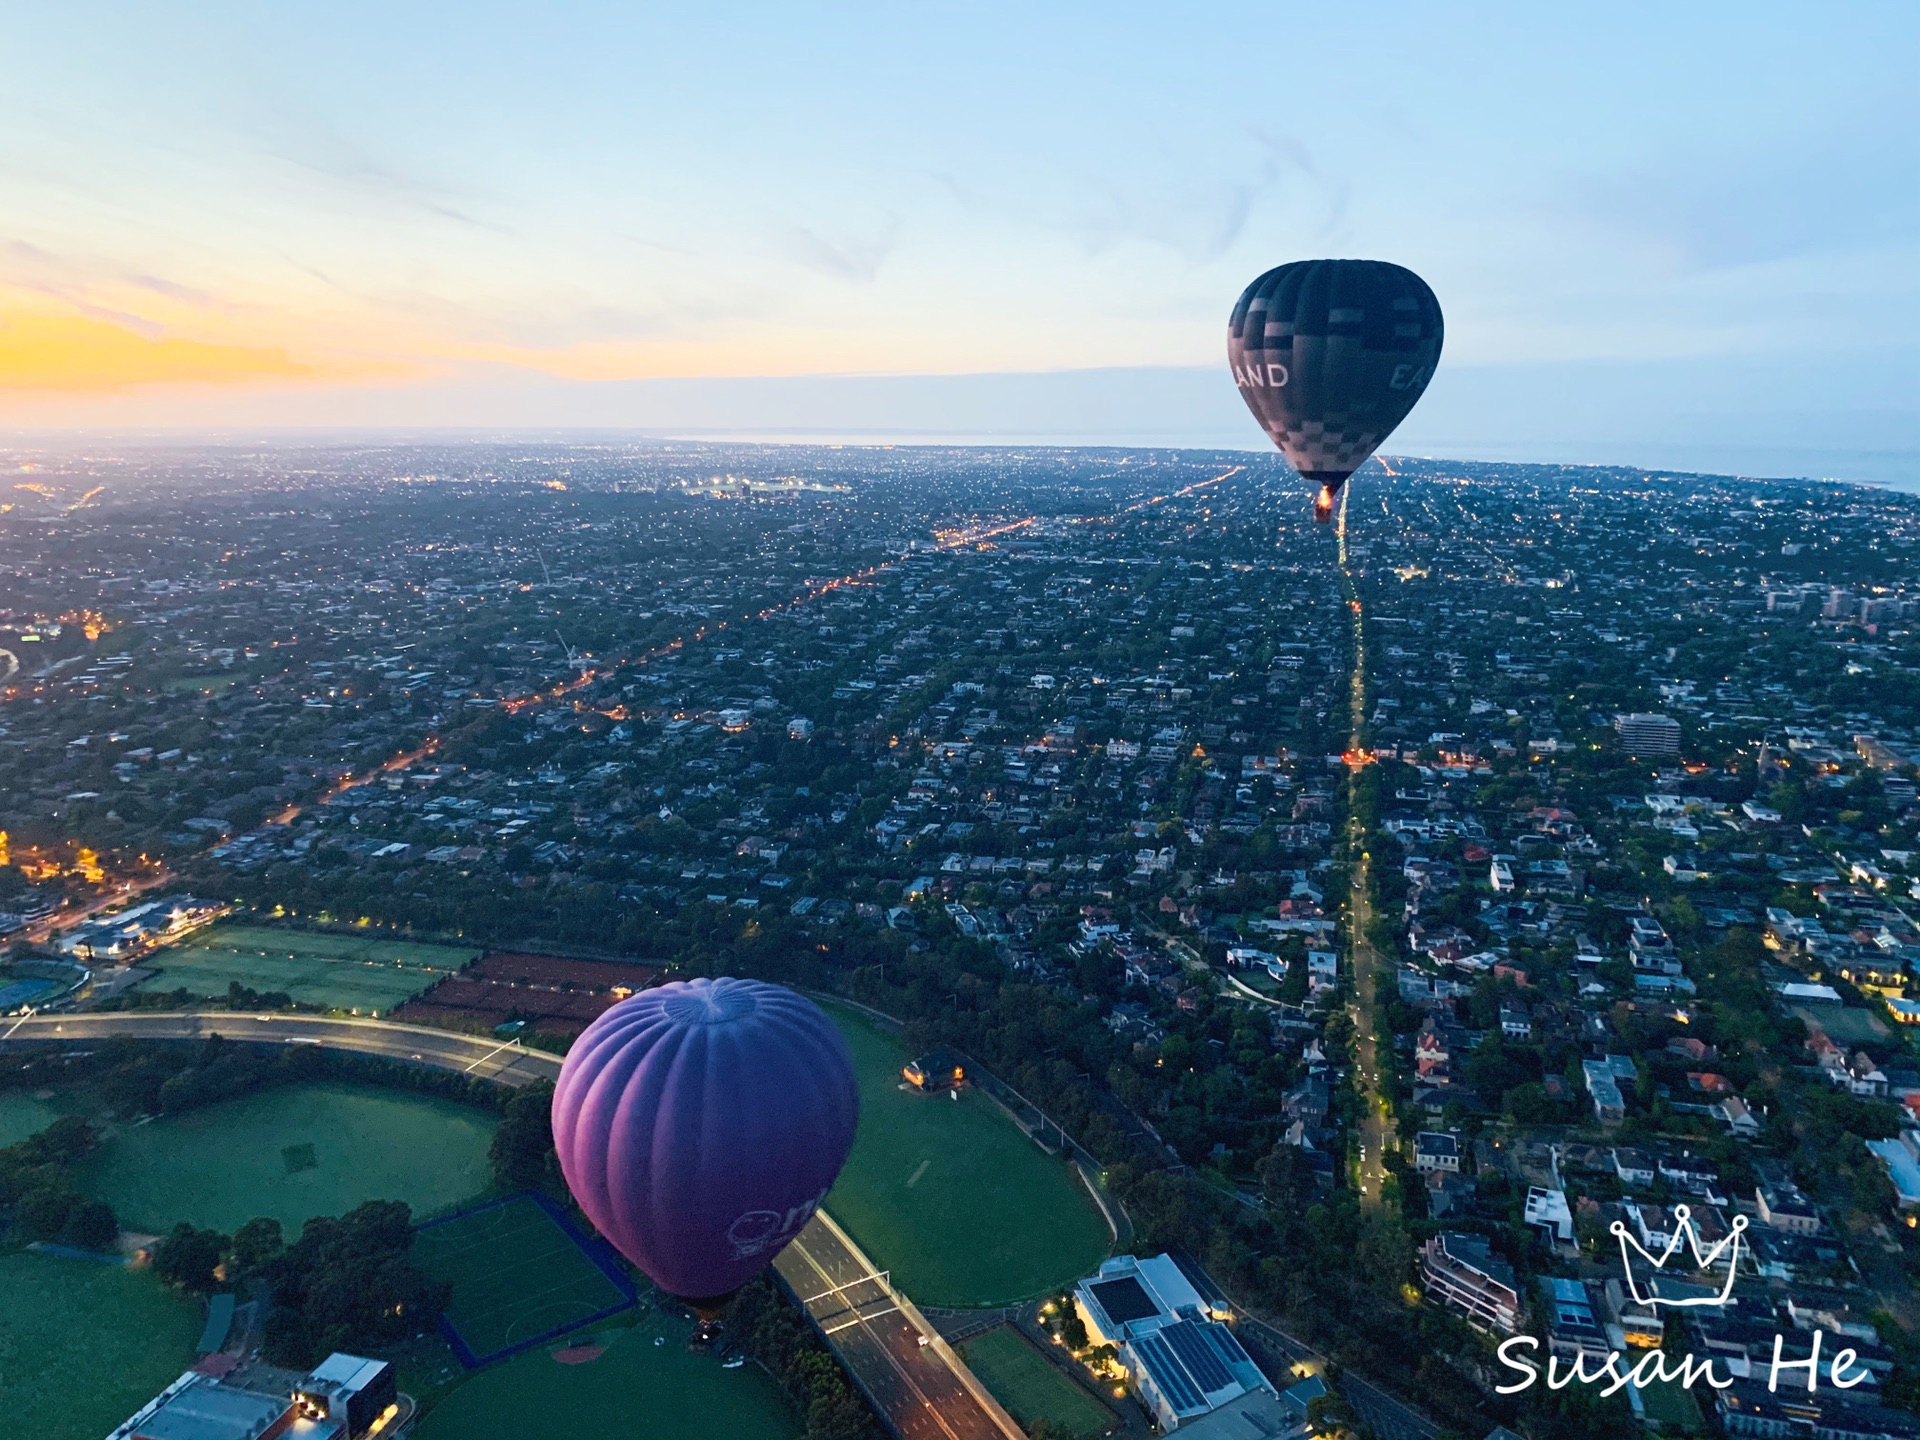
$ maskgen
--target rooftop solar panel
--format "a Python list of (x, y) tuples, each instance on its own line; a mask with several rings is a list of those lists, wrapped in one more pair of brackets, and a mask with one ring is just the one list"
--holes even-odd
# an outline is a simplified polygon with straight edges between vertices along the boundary
[(1213, 1324), (1203, 1326), (1203, 1333), (1229, 1367), (1236, 1365), (1253, 1363), (1234, 1335), (1225, 1326)]
[(1154, 1382), (1177, 1411), (1185, 1411), (1204, 1407), (1205, 1401), (1175, 1356), (1157, 1335), (1139, 1338), (1133, 1343)]
[(1158, 1305), (1136, 1278), (1127, 1276), (1117, 1279), (1095, 1283), (1089, 1286), (1090, 1293), (1109, 1317), (1117, 1324), (1123, 1325), (1131, 1322), (1156, 1316), (1160, 1313)]
[(1158, 1331), (1203, 1393), (1211, 1393), (1232, 1385), (1233, 1379), (1217, 1350), (1209, 1343), (1200, 1324), (1186, 1320)]

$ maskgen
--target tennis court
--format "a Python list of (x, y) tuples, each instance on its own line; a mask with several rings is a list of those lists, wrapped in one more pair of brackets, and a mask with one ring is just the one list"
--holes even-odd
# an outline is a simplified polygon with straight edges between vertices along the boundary
[(284, 991), (296, 1001), (360, 1013), (385, 1014), (477, 957), (477, 949), (386, 939), (364, 934), (308, 931), (223, 923), (202, 930), (144, 962), (159, 967), (160, 973), (146, 984), (156, 990), (183, 988), (198, 996), (223, 997), (232, 982), (262, 992)]
[(37, 977), (27, 977), (13, 980), (0, 986), (0, 1014), (10, 1013), (14, 1010), (33, 1003), (63, 988), (58, 981)]
[(1035, 1422), (1045, 1420), (1054, 1430), (1077, 1440), (1092, 1440), (1118, 1427), (1117, 1417), (1043, 1356), (1012, 1326), (1000, 1326), (964, 1344), (959, 1352), (971, 1370), (1024, 1428), (1031, 1429)]
[(453, 1292), (442, 1326), (462, 1363), (473, 1369), (625, 1309), (635, 1302), (635, 1289), (615, 1261), (573, 1226), (565, 1214), (544, 1197), (529, 1193), (504, 1198), (420, 1227), (412, 1256), (431, 1276), (449, 1283)]

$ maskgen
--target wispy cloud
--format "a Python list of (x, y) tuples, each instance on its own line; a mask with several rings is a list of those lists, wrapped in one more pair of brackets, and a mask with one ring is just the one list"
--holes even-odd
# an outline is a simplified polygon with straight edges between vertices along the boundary
[(869, 238), (829, 240), (807, 226), (792, 226), (784, 234), (782, 248), (787, 258), (817, 274), (858, 283), (871, 283), (894, 248), (899, 227), (897, 221), (889, 221), (883, 234)]
[(414, 172), (373, 152), (338, 127), (317, 116), (279, 104), (262, 116), (256, 130), (256, 142), (268, 157), (376, 204), (452, 221), (461, 226), (501, 234), (513, 234), (511, 227), (475, 214), (484, 198)]
[(119, 262), (85, 254), (60, 254), (34, 243), (16, 238), (0, 242), (0, 284), (54, 298), (80, 312), (151, 335), (161, 334), (164, 326), (112, 302), (112, 298), (137, 301), (138, 294), (155, 295), (199, 309), (216, 310), (229, 307), (205, 290), (144, 271), (132, 269)]
[(1127, 166), (1099, 172), (1072, 168), (1034, 192), (1017, 193), (994, 185), (963, 181), (948, 171), (926, 172), (926, 177), (968, 209), (1000, 214), (1071, 236), (1091, 256), (1127, 241), (1143, 241), (1172, 250), (1191, 265), (1206, 265), (1226, 255), (1243, 237), (1263, 206), (1277, 199), (1292, 202), (1285, 224), (1308, 239), (1330, 240), (1344, 224), (1352, 184), (1318, 164), (1304, 142), (1249, 125), (1220, 145), (1217, 158), (1196, 166), (1190, 154), (1143, 152), (1129, 156)]
[(1789, 143), (1729, 155), (1699, 148), (1636, 167), (1570, 177), (1557, 199), (1564, 212), (1584, 227), (1631, 238), (1649, 249), (1665, 252), (1683, 269), (1712, 269), (1850, 252), (1913, 239), (1920, 226), (1920, 153), (1905, 136), (1807, 135)]

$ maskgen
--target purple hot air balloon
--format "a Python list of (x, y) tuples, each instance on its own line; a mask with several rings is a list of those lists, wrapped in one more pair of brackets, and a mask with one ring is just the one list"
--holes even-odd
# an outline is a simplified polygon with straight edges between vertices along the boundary
[(841, 1169), (853, 1141), (858, 1113), (857, 1086), (848, 1051), (835, 1025), (816, 1005), (786, 988), (748, 980), (723, 978), (671, 983), (636, 995), (608, 1009), (583, 1032), (567, 1055), (553, 1100), (552, 1123), (558, 1158), (570, 1191), (602, 1235), (668, 1293), (692, 1302), (720, 1302), (768, 1264), (811, 1218)]

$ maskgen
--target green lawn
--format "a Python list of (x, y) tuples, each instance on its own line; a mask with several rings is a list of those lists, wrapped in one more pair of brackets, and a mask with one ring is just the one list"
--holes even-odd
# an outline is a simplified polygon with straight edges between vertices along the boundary
[(1788, 1013), (1800, 1019), (1810, 1027), (1821, 1030), (1837, 1043), (1849, 1045), (1873, 1044), (1888, 1037), (1891, 1029), (1874, 1009), (1833, 1005), (1787, 1007)]
[(369, 1199), (407, 1201), (419, 1216), (449, 1208), (487, 1190), (491, 1182), (487, 1153), (495, 1121), (487, 1112), (452, 1101), (370, 1086), (324, 1083), (278, 1087), (153, 1122), (119, 1128), (83, 1165), (80, 1188), (111, 1203), (125, 1228), (159, 1233), (181, 1220), (230, 1232), (255, 1215), (279, 1218), (291, 1239), (308, 1217), (339, 1213)]
[(1703, 1434), (1707, 1428), (1699, 1405), (1691, 1393), (1677, 1384), (1665, 1381), (1654, 1381), (1639, 1391), (1648, 1416), (1662, 1432), (1670, 1435)]
[(10, 1145), (39, 1132), (66, 1113), (57, 1100), (44, 1100), (27, 1091), (9, 1090), (0, 1093), (0, 1146)]
[(1028, 1428), (1041, 1419), (1075, 1440), (1091, 1440), (1117, 1427), (1117, 1417), (1061, 1372), (1012, 1326), (1002, 1326), (966, 1343), (959, 1351), (968, 1366), (1022, 1426)]
[(7, 1434), (44, 1440), (99, 1440), (192, 1364), (202, 1318), (199, 1306), (164, 1287), (148, 1273), (110, 1265), (23, 1252), (0, 1256), (0, 1413)]
[(383, 939), (361, 934), (305, 931), (220, 922), (145, 961), (161, 970), (147, 987), (167, 991), (180, 987), (200, 996), (225, 996), (231, 981), (262, 992), (284, 991), (297, 1001), (363, 1013), (385, 1014), (480, 955), (476, 949)]
[[(575, 1440), (581, 1436), (618, 1435), (624, 1440), (680, 1440), (696, 1436), (718, 1436), (730, 1440), (797, 1440), (804, 1430), (771, 1380), (755, 1365), (724, 1371), (716, 1357), (689, 1351), (690, 1324), (654, 1311), (630, 1329), (600, 1328), (592, 1338), (608, 1347), (604, 1355), (583, 1364), (561, 1364), (553, 1358), (554, 1346), (535, 1349), (473, 1375), (427, 1413), (414, 1432), (419, 1440)], [(568, 1337), (575, 1344), (589, 1336)]]
[(959, 1100), (902, 1091), (900, 1071), (909, 1057), (898, 1041), (837, 1006), (831, 1012), (845, 1035), (859, 1075), (862, 1110), (858, 1134), (847, 1166), (825, 1204), (829, 1212), (916, 1303), (943, 1307), (986, 1307), (1037, 1296), (1092, 1271), (1108, 1253), (1109, 1234), (1094, 1202), (1068, 1164), (1041, 1151), (995, 1103), (976, 1091), (962, 1091)]

